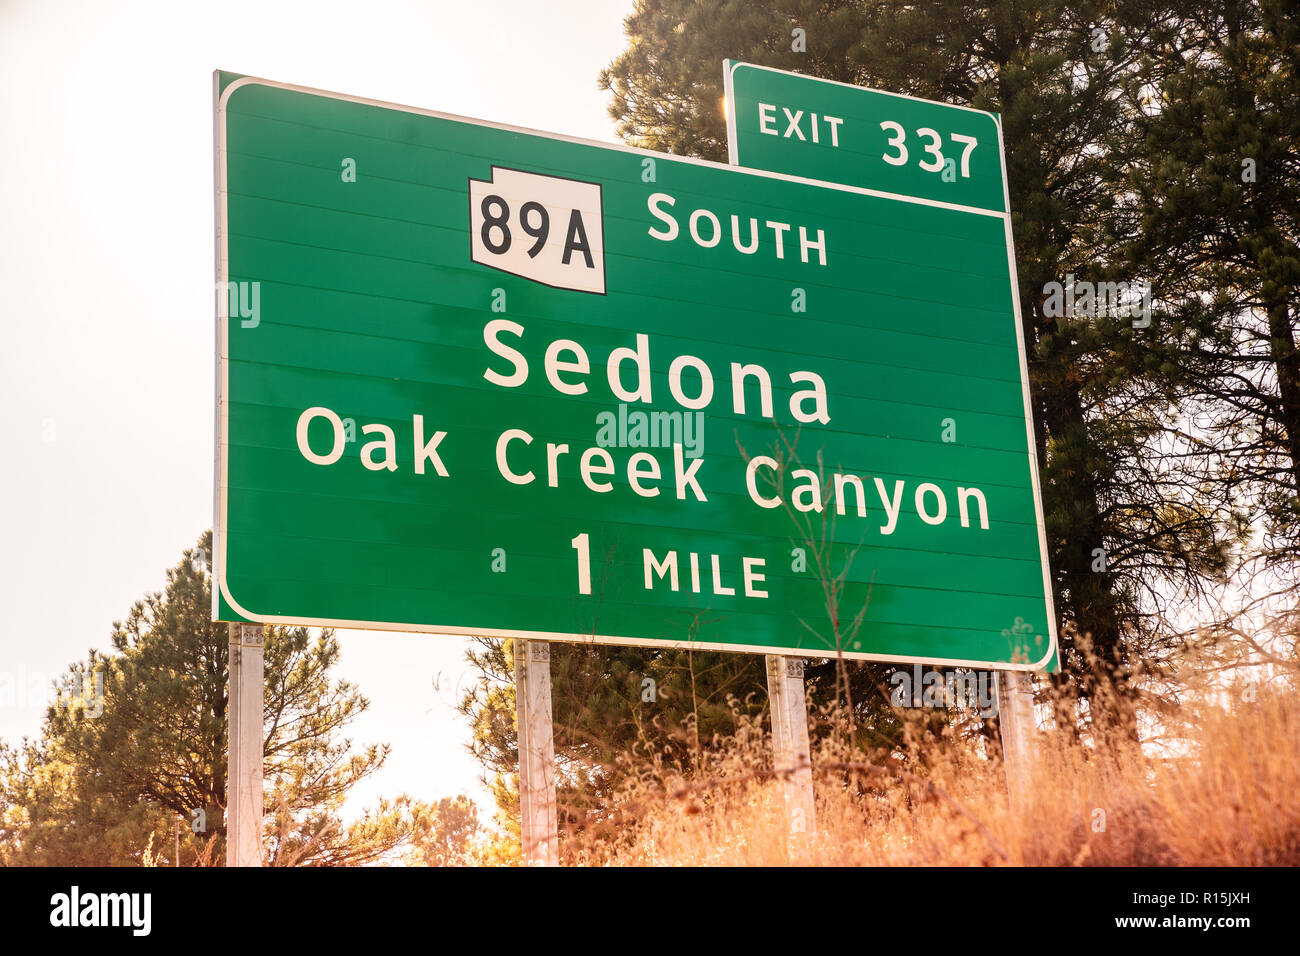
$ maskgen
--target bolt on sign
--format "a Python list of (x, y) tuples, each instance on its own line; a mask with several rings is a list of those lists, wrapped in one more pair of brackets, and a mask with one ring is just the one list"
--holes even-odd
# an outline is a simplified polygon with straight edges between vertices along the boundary
[[(945, 663), (1039, 667), (1055, 659), (1055, 636), (1028, 429), (1023, 351), (1016, 336), (1005, 214), (573, 139), (220, 72), (216, 77), (218, 289), (257, 288), (256, 321), (219, 306), (215, 619)], [(837, 604), (827, 608), (828, 580), (844, 580)]]

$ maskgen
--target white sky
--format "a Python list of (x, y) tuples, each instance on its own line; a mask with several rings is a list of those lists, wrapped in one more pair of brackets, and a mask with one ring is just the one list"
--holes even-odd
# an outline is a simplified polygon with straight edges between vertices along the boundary
[[(165, 572), (212, 522), (214, 364), (212, 74), (214, 68), (609, 142), (616, 140), (596, 74), (623, 49), (622, 21), (633, 0), (438, 2), (434, 0), (158, 0), (0, 0), (0, 329), (0, 406), (4, 452), (0, 456), (0, 604), (5, 610), (0, 672), (19, 693), (0, 702), (0, 739), (37, 734), (50, 679), (93, 647), (108, 649), (110, 624), (147, 592), (162, 588)], [(359, 789), (354, 804), (405, 791), (424, 799), (469, 791), (490, 816), (491, 802), (475, 781), (479, 769), (464, 750), (469, 730), (451, 708), (466, 674), (461, 638), (341, 631), (342, 674), (373, 701), (350, 735), (358, 742), (388, 741), (393, 751), (385, 771)]]

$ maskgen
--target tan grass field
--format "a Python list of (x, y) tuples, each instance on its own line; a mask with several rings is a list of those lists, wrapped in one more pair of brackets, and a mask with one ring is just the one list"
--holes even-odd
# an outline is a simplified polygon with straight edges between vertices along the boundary
[(707, 765), (689, 773), (644, 759), (637, 781), (617, 797), (618, 813), (584, 827), (562, 841), (563, 862), (576, 865), (655, 866), (723, 865), (1226, 866), (1294, 865), (1300, 863), (1300, 709), (1290, 689), (1280, 685), (1246, 693), (1199, 691), (1162, 722), (1159, 738), (1143, 744), (1102, 728), (1080, 736), (1057, 730), (1040, 731), (1028, 782), (1011, 798), (1005, 769), (995, 750), (979, 738), (909, 734), (908, 753), (851, 753), (827, 736), (813, 756), (816, 824), (794, 833), (786, 809), (786, 784), (771, 771), (770, 740), (759, 725), (746, 724)]

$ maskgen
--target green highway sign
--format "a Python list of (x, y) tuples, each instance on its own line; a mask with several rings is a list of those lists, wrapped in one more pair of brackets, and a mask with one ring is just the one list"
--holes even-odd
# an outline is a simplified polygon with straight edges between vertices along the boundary
[(724, 61), (730, 159), (733, 164), (876, 190), (885, 193), (1003, 212), (1008, 210), (999, 118), (989, 112), (905, 96), (734, 61)]
[(218, 346), (215, 619), (504, 636), (1034, 669), (1054, 664), (1056, 643), (1005, 212), (903, 197), (568, 138), (220, 72), (216, 77)]

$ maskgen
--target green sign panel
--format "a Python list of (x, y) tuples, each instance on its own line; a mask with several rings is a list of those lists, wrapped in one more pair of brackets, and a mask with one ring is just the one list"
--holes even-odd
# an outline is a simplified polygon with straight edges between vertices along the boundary
[(1039, 667), (1054, 660), (1055, 638), (1026, 411), (1025, 365), (1017, 338), (1005, 216), (807, 183), (795, 178), (571, 139), (227, 74), (217, 74), (218, 383), (215, 608), (218, 619), (854, 657)]
[(736, 164), (920, 199), (1001, 212), (1008, 211), (1000, 123), (994, 114), (727, 60), (724, 69), (731, 162)]

